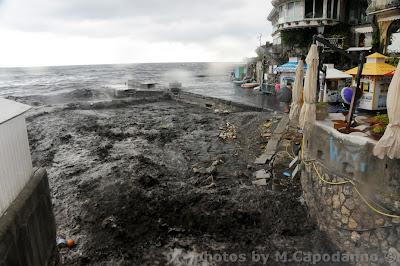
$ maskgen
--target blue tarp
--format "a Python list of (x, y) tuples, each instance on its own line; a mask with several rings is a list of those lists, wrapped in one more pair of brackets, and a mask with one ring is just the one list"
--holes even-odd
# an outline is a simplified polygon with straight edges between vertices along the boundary
[[(298, 65), (298, 62), (289, 62), (287, 63), (282, 65), (276, 68), (275, 71), (280, 72), (295, 72)], [(307, 68), (307, 65), (305, 63), (304, 67), (306, 71)]]

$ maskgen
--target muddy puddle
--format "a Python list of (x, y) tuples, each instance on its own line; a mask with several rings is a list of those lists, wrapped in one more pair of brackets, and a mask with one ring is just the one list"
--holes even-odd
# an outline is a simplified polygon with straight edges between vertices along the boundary
[[(253, 261), (252, 254), (271, 254), (278, 251), (292, 253), (299, 251), (327, 252), (331, 250), (328, 242), (308, 217), (306, 208), (301, 199), (301, 188), (298, 179), (286, 180), (286, 187), (281, 191), (273, 191), (270, 185), (263, 187), (253, 185), (253, 173), (261, 168), (252, 164), (267, 142), (262, 138), (261, 125), (270, 120), (274, 126), (279, 120), (274, 113), (241, 111), (215, 113), (214, 109), (178, 102), (165, 97), (154, 101), (136, 101), (98, 107), (82, 103), (42, 105), (38, 103), (34, 110), (29, 113), (27, 118), (29, 135), (34, 165), (45, 167), (48, 171), (58, 235), (74, 239), (77, 244), (72, 250), (60, 250), (60, 262), (64, 265), (261, 265), (262, 261)], [(235, 129), (235, 138), (222, 140), (219, 136), (229, 122)], [(282, 157), (281, 165), (276, 168), (283, 170), (290, 159)], [(267, 265), (280, 265), (271, 258)], [(218, 258), (223, 254), (231, 255), (223, 259)], [(201, 258), (205, 253), (212, 257)]]

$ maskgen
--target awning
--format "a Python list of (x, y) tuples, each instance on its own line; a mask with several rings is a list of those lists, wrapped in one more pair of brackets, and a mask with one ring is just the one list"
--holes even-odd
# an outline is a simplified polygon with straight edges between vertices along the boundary
[(371, 47), (351, 47), (346, 50), (348, 52), (366, 51), (369, 51), (373, 48)]
[(373, 33), (373, 29), (372, 26), (368, 26), (364, 27), (360, 27), (355, 29), (355, 32), (360, 33)]
[(352, 78), (352, 76), (334, 68), (327, 68), (326, 78), (327, 80), (334, 79), (345, 79)]
[[(295, 73), (298, 65), (298, 62), (289, 62), (287, 63), (282, 65), (276, 68), (275, 71), (279, 73), (282, 72), (288, 72)], [(305, 71), (307, 69), (307, 65), (305, 64), (304, 63), (304, 67)]]
[(395, 71), (391, 71), (391, 72), (385, 74), (384, 76), (394, 76)]

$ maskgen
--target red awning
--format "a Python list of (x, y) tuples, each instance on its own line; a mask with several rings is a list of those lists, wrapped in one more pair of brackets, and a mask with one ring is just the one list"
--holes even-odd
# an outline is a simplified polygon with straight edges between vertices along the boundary
[(387, 73), (383, 76), (394, 76), (394, 72), (396, 71), (392, 71), (392, 72)]

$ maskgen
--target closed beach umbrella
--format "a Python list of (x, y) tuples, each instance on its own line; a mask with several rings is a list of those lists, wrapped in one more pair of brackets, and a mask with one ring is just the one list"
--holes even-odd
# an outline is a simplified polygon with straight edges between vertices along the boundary
[(388, 125), (384, 135), (376, 145), (374, 149), (374, 155), (382, 159), (387, 155), (391, 159), (400, 159), (400, 62), (394, 74), (393, 78), (389, 87), (387, 98), (387, 108), (389, 119), (389, 125)]
[(295, 81), (292, 93), (292, 104), (290, 113), (289, 118), (293, 121), (297, 120), (298, 123), (298, 121), (302, 105), (303, 82), (304, 76), (304, 64), (303, 60), (300, 60), (297, 67)]
[(311, 47), (307, 57), (306, 62), (308, 66), (306, 73), (304, 88), (304, 103), (300, 112), (299, 125), (303, 130), (307, 124), (311, 124), (315, 122), (316, 118), (316, 100), (317, 80), (319, 59), (319, 55), (317, 45), (313, 44)]

